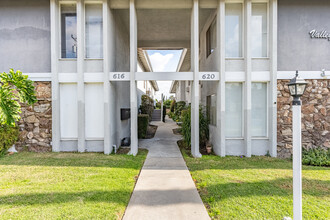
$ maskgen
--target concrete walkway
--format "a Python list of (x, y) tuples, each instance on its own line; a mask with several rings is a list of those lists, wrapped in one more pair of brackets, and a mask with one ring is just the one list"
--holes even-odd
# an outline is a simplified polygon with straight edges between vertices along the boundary
[(124, 220), (169, 219), (181, 219), (197, 220), (210, 219), (203, 203), (199, 195), (176, 142), (180, 139), (180, 135), (174, 135), (172, 130), (178, 126), (170, 119), (165, 123), (159, 122), (152, 122), (159, 127), (153, 139), (139, 141), (140, 148), (147, 148), (149, 151), (147, 158), (143, 167), (129, 203), (123, 218)]

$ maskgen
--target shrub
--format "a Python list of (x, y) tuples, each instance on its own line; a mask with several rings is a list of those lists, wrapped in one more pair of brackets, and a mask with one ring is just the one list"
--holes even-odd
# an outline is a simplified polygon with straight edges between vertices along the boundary
[[(188, 146), (191, 146), (191, 109), (190, 105), (187, 109), (182, 111), (182, 133), (184, 140)], [(208, 121), (204, 113), (203, 114), (203, 109), (201, 106), (199, 109), (199, 133), (200, 145), (201, 147), (206, 145), (206, 144), (209, 139), (209, 130)]]
[(174, 112), (175, 108), (176, 102), (175, 100), (172, 100), (170, 107), (170, 112)]
[(147, 114), (141, 114), (139, 115), (138, 116), (138, 138), (142, 138), (144, 139), (146, 137), (147, 133), (147, 131), (149, 123), (149, 115)]
[(326, 149), (319, 148), (311, 149), (307, 150), (303, 148), (302, 155), (302, 162), (304, 165), (323, 166), (330, 166), (330, 149), (324, 150)]
[(23, 75), (22, 72), (18, 71), (15, 72), (13, 69), (10, 69), (9, 73), (4, 72), (0, 74), (0, 125), (6, 124), (11, 126), (15, 126), (15, 123), (20, 119), (21, 107), (20, 103), (25, 103), (29, 105), (33, 104), (37, 101), (36, 94), (35, 89), (34, 91), (33, 81), (29, 80), (27, 75)]
[(161, 109), (161, 102), (156, 102), (156, 109)]
[(5, 154), (10, 147), (18, 140), (19, 132), (18, 127), (14, 127), (6, 125), (0, 125), (0, 156)]
[(146, 95), (142, 95), (141, 98), (141, 107), (140, 105), (141, 112), (142, 114), (146, 114), (149, 115), (149, 120), (151, 120), (153, 111), (154, 111), (154, 104), (153, 106), (154, 102), (153, 99)]
[(172, 101), (171, 99), (166, 99), (164, 102), (164, 106), (165, 104), (166, 108), (170, 109), (170, 108)]
[(175, 108), (174, 113), (175, 115), (180, 117), (181, 115), (182, 110), (186, 109), (187, 108), (186, 106), (186, 102), (182, 101), (180, 101), (175, 104)]
[(162, 120), (164, 121), (162, 122), (165, 122), (166, 112), (166, 107), (167, 106), (163, 105), (163, 116), (162, 114), (163, 118)]

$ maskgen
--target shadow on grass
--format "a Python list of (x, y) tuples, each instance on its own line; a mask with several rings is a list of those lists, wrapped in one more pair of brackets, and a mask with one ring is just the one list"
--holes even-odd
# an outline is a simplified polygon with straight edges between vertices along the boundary
[(0, 196), (0, 206), (5, 204), (10, 205), (17, 205), (22, 206), (40, 204), (46, 205), (48, 204), (52, 204), (72, 202), (104, 202), (115, 203), (125, 205), (127, 205), (130, 198), (131, 192), (129, 191), (88, 191), (84, 192), (65, 192), (43, 193), (37, 193), (17, 194), (6, 196)]
[(70, 166), (79, 167), (101, 167), (122, 168), (137, 169), (141, 169), (142, 166), (147, 154), (147, 150), (139, 150), (139, 154), (135, 157), (131, 155), (105, 155), (102, 153), (42, 153), (24, 152), (12, 155), (6, 155), (0, 158), (0, 165), (29, 166), (47, 166), (66, 167)]
[[(188, 166), (190, 171), (194, 171), (212, 169), (228, 170), (245, 169), (288, 169), (292, 170), (292, 161), (288, 159), (275, 158), (264, 156), (253, 156), (249, 158), (245, 157), (235, 156), (230, 156), (222, 157), (215, 155), (203, 155), (202, 158), (193, 158), (188, 149), (180, 148), (181, 151)], [(330, 171), (330, 167), (307, 166), (303, 166), (303, 170), (326, 170)]]
[[(282, 197), (292, 196), (292, 178), (279, 178), (274, 180), (268, 181), (244, 182), (241, 181), (218, 184), (201, 187), (200, 192), (206, 195), (210, 194), (215, 196), (213, 199), (217, 201), (223, 200), (234, 197), (240, 197), (263, 196), (284, 196)], [(325, 197), (329, 195), (330, 185), (330, 181), (303, 179), (303, 194), (312, 196)]]

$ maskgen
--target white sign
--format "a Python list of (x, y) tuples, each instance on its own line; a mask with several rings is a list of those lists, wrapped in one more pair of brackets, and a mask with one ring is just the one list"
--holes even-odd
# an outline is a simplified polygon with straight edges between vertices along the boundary
[(219, 72), (200, 72), (199, 75), (199, 80), (202, 81), (215, 81), (219, 80)]
[(130, 73), (128, 72), (111, 72), (110, 75), (110, 81), (129, 81), (130, 79)]
[(322, 39), (328, 39), (326, 40), (330, 41), (330, 33), (328, 33), (328, 32), (324, 30), (320, 32), (314, 29), (315, 30), (310, 31), (309, 34), (311, 38)]

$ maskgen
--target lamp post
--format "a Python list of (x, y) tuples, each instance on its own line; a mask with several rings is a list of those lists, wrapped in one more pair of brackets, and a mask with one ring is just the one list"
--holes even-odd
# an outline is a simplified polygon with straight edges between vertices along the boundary
[(292, 121), (293, 143), (293, 220), (302, 220), (302, 177), (301, 172), (302, 162), (302, 158), (301, 151), (302, 153), (301, 140), (301, 102), (300, 98), (303, 94), (305, 90), (307, 85), (306, 81), (298, 76), (298, 71), (296, 71), (296, 76), (290, 80), (288, 85), (290, 93), (293, 98), (292, 105), (292, 116), (293, 120)]

